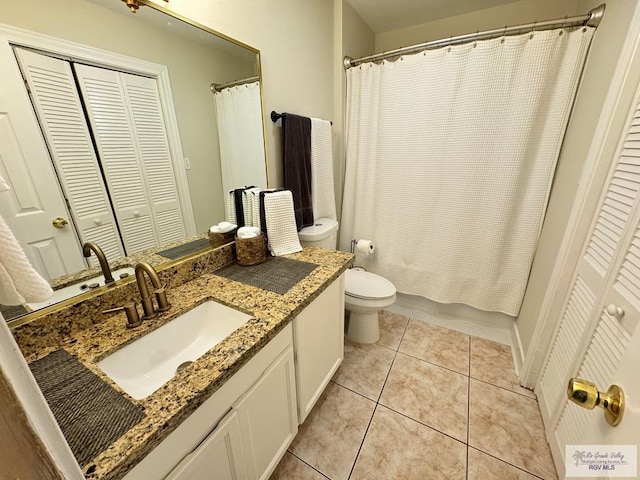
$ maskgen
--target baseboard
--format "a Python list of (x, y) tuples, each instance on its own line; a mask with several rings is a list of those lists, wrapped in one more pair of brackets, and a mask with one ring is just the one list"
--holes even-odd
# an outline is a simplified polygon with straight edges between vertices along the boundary
[(514, 362), (516, 373), (519, 378), (522, 367), (524, 361), (524, 353), (517, 325), (517, 321), (514, 321), (511, 326), (511, 343)]

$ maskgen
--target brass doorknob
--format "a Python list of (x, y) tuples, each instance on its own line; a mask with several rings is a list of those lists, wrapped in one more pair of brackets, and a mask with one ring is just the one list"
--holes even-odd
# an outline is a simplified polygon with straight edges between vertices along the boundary
[(611, 385), (606, 392), (601, 392), (594, 383), (578, 378), (571, 378), (568, 383), (567, 390), (567, 397), (573, 402), (586, 409), (592, 409), (596, 406), (600, 406), (604, 411), (606, 421), (613, 426), (617, 426), (620, 422), (622, 418), (624, 410), (624, 394), (621, 388), (616, 385)]
[(58, 217), (53, 219), (52, 224), (55, 228), (61, 229), (66, 227), (69, 223), (67, 220), (61, 217)]

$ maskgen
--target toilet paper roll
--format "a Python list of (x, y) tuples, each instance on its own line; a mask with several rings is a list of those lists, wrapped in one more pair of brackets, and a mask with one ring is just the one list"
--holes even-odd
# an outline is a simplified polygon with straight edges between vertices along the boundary
[(357, 243), (356, 248), (358, 253), (369, 255), (373, 254), (375, 250), (375, 246), (371, 240), (361, 239), (357, 241)]

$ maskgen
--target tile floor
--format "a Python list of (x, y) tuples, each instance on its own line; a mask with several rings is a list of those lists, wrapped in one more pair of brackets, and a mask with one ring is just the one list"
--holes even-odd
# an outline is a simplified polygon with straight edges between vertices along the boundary
[(386, 311), (381, 313), (381, 338), (376, 345), (359, 345), (346, 341), (344, 361), (304, 424), (300, 426), (297, 436), (270, 480), (294, 480), (399, 479), (528, 480), (557, 478), (549, 447), (545, 439), (540, 413), (534, 394), (518, 385), (509, 346), (407, 318), (402, 315)]

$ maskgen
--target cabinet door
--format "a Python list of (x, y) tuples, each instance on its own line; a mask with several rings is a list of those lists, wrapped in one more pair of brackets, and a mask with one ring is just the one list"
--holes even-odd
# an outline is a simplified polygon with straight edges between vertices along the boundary
[(238, 413), (233, 408), (208, 437), (169, 474), (165, 480), (203, 480), (207, 479), (216, 480), (240, 480), (247, 479), (246, 463), (241, 440)]
[(300, 424), (304, 421), (342, 361), (344, 354), (344, 275), (342, 275), (305, 309), (298, 316), (294, 321), (294, 345), (296, 353), (296, 376), (298, 407), (298, 417)]
[(234, 408), (238, 413), (244, 449), (247, 459), (246, 465), (250, 479), (268, 479), (297, 433), (297, 425), (294, 358), (292, 347), (288, 347), (267, 369), (257, 382), (235, 403)]

